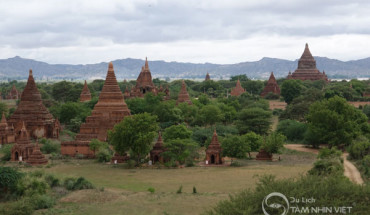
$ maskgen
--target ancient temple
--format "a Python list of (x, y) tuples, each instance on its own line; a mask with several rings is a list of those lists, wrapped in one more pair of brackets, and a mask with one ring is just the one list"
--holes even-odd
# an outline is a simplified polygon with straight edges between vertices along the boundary
[(182, 84), (179, 94), (178, 93), (178, 98), (176, 104), (183, 103), (185, 102), (189, 104), (190, 106), (192, 103), (190, 99), (190, 97), (187, 91), (186, 85), (184, 81), (185, 80), (182, 80)]
[(88, 88), (86, 80), (85, 81), (84, 86), (82, 91), (80, 95), (80, 101), (83, 102), (90, 101), (91, 99), (91, 94), (89, 88)]
[(136, 86), (131, 89), (130, 97), (144, 97), (145, 94), (150, 92), (156, 95), (158, 94), (158, 90), (154, 84), (152, 80), (152, 78), (148, 63), (147, 59), (146, 57), (145, 64), (142, 68), (140, 73), (137, 79)]
[(162, 139), (160, 131), (159, 133), (158, 139), (157, 141), (153, 148), (150, 152), (150, 159), (152, 162), (154, 164), (158, 162), (164, 163), (164, 159), (162, 153), (166, 151), (166, 149), (163, 144), (163, 140)]
[(262, 150), (261, 148), (256, 156), (256, 160), (260, 160), (271, 161), (272, 159), (272, 154), (271, 154), (267, 152), (263, 149)]
[(17, 108), (10, 118), (8, 123), (14, 125), (14, 129), (17, 137), (21, 132), (22, 126), (23, 121), (31, 138), (58, 138), (60, 126), (56, 124), (60, 122), (57, 122), (49, 112), (42, 102), (41, 95), (37, 88), (36, 84), (33, 77), (32, 70), (30, 70), (29, 73), (28, 81), (21, 96), (19, 104)]
[(325, 80), (327, 83), (328, 79), (324, 71), (322, 74), (317, 68), (316, 65), (316, 61), (313, 57), (310, 51), (307, 43), (306, 43), (304, 52), (298, 62), (298, 68), (292, 74), (289, 72), (287, 79), (291, 79), (306, 80), (313, 80), (311, 81), (318, 80)]
[(269, 79), (266, 85), (261, 94), (261, 97), (263, 97), (267, 95), (268, 93), (272, 93), (278, 95), (280, 95), (280, 89), (278, 85), (274, 76), (274, 75), (272, 71)]
[(26, 129), (25, 123), (23, 121), (20, 134), (17, 140), (16, 139), (16, 144), (12, 147), (11, 152), (11, 161), (27, 161), (32, 152), (34, 148), (33, 144), (31, 143), (29, 135)]
[(15, 137), (14, 128), (13, 126), (9, 126), (6, 119), (4, 112), (3, 111), (2, 116), (0, 123), (0, 145), (5, 144), (11, 143), (15, 142)]
[(92, 111), (92, 114), (86, 118), (86, 122), (81, 125), (79, 134), (76, 137), (76, 141), (62, 142), (61, 147), (61, 153), (64, 155), (74, 156), (77, 154), (82, 154), (86, 157), (93, 157), (94, 153), (89, 149), (89, 144), (92, 139), (97, 139), (101, 141), (107, 141), (107, 131), (113, 128), (116, 123), (122, 122), (123, 118), (130, 115), (130, 111), (126, 104), (122, 93), (117, 82), (112, 63), (109, 63), (108, 71), (105, 82), (97, 103)]
[(28, 163), (32, 165), (40, 165), (47, 164), (48, 162), (48, 161), (45, 157), (40, 150), (38, 143), (35, 145), (32, 152), (26, 161)]
[(15, 85), (13, 84), (12, 88), (6, 97), (6, 99), (19, 99), (21, 96), (20, 92), (16, 89)]
[(213, 135), (211, 142), (206, 150), (206, 158), (207, 164), (222, 164), (222, 154), (221, 156), (222, 150), (221, 146), (219, 143), (217, 134), (215, 129)]
[(239, 78), (236, 84), (236, 86), (230, 93), (231, 96), (239, 96), (245, 92), (245, 90), (246, 89), (242, 88)]
[(211, 80), (209, 73), (207, 72), (205, 79), (205, 81)]

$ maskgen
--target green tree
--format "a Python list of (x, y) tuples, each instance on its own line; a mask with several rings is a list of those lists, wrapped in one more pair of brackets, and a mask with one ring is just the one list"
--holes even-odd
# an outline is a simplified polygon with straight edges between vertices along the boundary
[(16, 186), (19, 180), (22, 178), (23, 174), (15, 169), (11, 167), (4, 167), (0, 166), (0, 188), (1, 192), (0, 193), (0, 197), (3, 197), (1, 196), (9, 191), (11, 191), (10, 192), (16, 189)]
[(220, 122), (223, 120), (224, 116), (220, 109), (215, 105), (213, 105), (209, 104), (211, 105), (206, 105), (202, 107), (198, 114), (198, 121), (199, 121), (204, 125), (213, 125), (218, 122)]
[(271, 154), (275, 153), (279, 153), (280, 149), (284, 147), (283, 146), (285, 143), (286, 138), (284, 135), (277, 132), (272, 132), (271, 134), (266, 137), (264, 142), (261, 147), (263, 149), (267, 152)]
[(242, 74), (241, 75), (231, 76), (230, 81), (237, 81), (238, 80), (243, 81), (247, 81), (250, 79), (246, 76), (248, 75)]
[(115, 125), (113, 129), (108, 132), (109, 141), (113, 146), (116, 152), (122, 155), (129, 150), (133, 157), (137, 157), (136, 158), (137, 165), (139, 165), (141, 157), (149, 153), (151, 149), (153, 140), (157, 133), (158, 127), (157, 122), (157, 117), (147, 113), (144, 113), (126, 117), (119, 123)]
[(172, 101), (165, 101), (167, 102), (162, 102), (155, 107), (153, 114), (157, 115), (162, 128), (163, 128), (179, 123), (183, 121), (182, 115), (182, 111), (178, 108), (176, 107), (174, 102)]
[(96, 152), (102, 150), (100, 149), (105, 149), (109, 147), (107, 142), (103, 142), (98, 140), (99, 139), (92, 139), (89, 145), (90, 149), (94, 152), (94, 157), (96, 153)]
[(76, 85), (70, 82), (64, 81), (63, 81), (53, 84), (52, 89), (52, 95), (55, 100), (63, 102), (72, 101), (76, 102), (79, 98), (83, 85), (81, 84), (76, 84)]
[(192, 131), (188, 129), (187, 128), (185, 125), (174, 125), (165, 129), (164, 134), (163, 132), (163, 137), (165, 142), (170, 140), (177, 139), (189, 139), (192, 135)]
[(318, 144), (328, 144), (332, 146), (338, 146), (342, 144), (346, 145), (350, 145), (353, 139), (362, 134), (369, 132), (369, 126), (366, 115), (356, 108), (348, 103), (345, 99), (335, 96), (335, 97), (312, 104), (307, 115), (308, 127), (308, 134), (306, 138), (309, 143), (315, 146)]
[(250, 153), (251, 149), (250, 145), (239, 136), (235, 135), (225, 137), (222, 141), (222, 152), (223, 156), (226, 156), (234, 158), (246, 158), (246, 154), (249, 153)]
[[(255, 151), (255, 152), (259, 150), (263, 142), (263, 137), (253, 132), (250, 132), (240, 137), (243, 139), (241, 140), (247, 143), (250, 147), (250, 151)], [(250, 153), (249, 152), (249, 157), (251, 157)]]
[(247, 108), (249, 109), (244, 109), (240, 112), (238, 116), (238, 120), (236, 121), (236, 125), (238, 129), (240, 134), (244, 134), (248, 132), (252, 131), (258, 134), (266, 134), (270, 128), (272, 115), (271, 111), (267, 111), (261, 108)]
[(290, 103), (292, 102), (294, 98), (295, 98), (302, 94), (301, 93), (303, 89), (303, 85), (301, 81), (299, 80), (289, 79), (291, 80), (285, 80), (282, 85), (281, 88), (281, 94), (284, 98), (285, 102), (289, 104)]
[(163, 154), (164, 157), (169, 160), (177, 161), (181, 164), (183, 164), (188, 160), (192, 161), (196, 155), (196, 150), (198, 146), (193, 140), (189, 139), (182, 139), (176, 138), (178, 139), (169, 139), (171, 140), (165, 142), (164, 144), (167, 150)]

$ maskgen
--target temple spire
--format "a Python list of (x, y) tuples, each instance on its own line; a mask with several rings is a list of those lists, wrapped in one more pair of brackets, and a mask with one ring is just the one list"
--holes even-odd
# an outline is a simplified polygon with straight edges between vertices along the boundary
[(146, 56), (145, 65), (145, 69), (149, 69), (147, 58)]
[(7, 124), (7, 120), (6, 119), (5, 114), (6, 113), (2, 112), (2, 118), (0, 124)]
[(32, 69), (30, 69), (29, 72), (29, 76), (33, 76)]

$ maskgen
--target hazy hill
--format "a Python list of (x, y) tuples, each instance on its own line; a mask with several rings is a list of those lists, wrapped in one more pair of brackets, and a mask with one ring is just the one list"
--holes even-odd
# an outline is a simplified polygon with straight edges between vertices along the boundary
[[(211, 78), (226, 79), (233, 75), (244, 74), (251, 78), (262, 79), (267, 79), (271, 71), (274, 71), (276, 77), (286, 77), (289, 71), (294, 71), (297, 66), (297, 60), (293, 61), (271, 58), (264, 58), (258, 61), (248, 62), (243, 62), (235, 64), (212, 64), (208, 63), (202, 64), (156, 61), (148, 61), (153, 77), (165, 78), (168, 77), (172, 79), (185, 78), (190, 79), (197, 78), (204, 78), (207, 72), (210, 72)], [(31, 67), (36, 79), (90, 79), (105, 78), (107, 67), (107, 62), (92, 64), (80, 65), (58, 64), (50, 64), (30, 59), (25, 59), (17, 56), (17, 57), (6, 59), (0, 59), (0, 79), (26, 79), (28, 75), (28, 71)], [(330, 78), (370, 78), (370, 58), (346, 62), (324, 57), (315, 57), (317, 62), (317, 66), (320, 71), (324, 70)], [(141, 69), (144, 64), (143, 60), (129, 58), (113, 61), (115, 71), (118, 79), (136, 79)]]

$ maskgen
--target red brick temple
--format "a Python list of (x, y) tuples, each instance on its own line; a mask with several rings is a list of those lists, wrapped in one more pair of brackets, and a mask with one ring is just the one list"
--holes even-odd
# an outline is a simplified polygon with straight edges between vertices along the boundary
[(259, 160), (272, 161), (272, 154), (271, 154), (267, 152), (263, 149), (260, 149), (260, 150), (256, 156), (256, 160)]
[(236, 84), (236, 86), (230, 93), (231, 96), (239, 96), (245, 92), (244, 88), (242, 88), (239, 78)]
[(91, 99), (91, 94), (89, 88), (88, 88), (86, 80), (85, 81), (84, 86), (82, 91), (80, 95), (80, 101), (83, 102), (90, 101)]
[(318, 80), (324, 80), (328, 83), (328, 79), (324, 71), (322, 74), (317, 68), (316, 65), (316, 61), (313, 57), (310, 51), (307, 43), (306, 43), (304, 52), (298, 62), (298, 68), (292, 74), (289, 72), (287, 79), (307, 80), (313, 80), (311, 81)]
[(150, 159), (152, 162), (154, 164), (158, 162), (163, 163), (164, 161), (164, 157), (163, 159), (162, 153), (166, 151), (166, 149), (163, 144), (163, 140), (162, 139), (160, 131), (159, 133), (158, 139), (157, 141), (153, 148), (150, 152)]
[(209, 73), (207, 72), (205, 79), (205, 81), (211, 80)]
[(89, 144), (92, 139), (97, 139), (101, 141), (107, 141), (107, 131), (113, 128), (116, 123), (122, 122), (123, 118), (130, 115), (130, 111), (126, 104), (122, 93), (117, 82), (112, 63), (109, 63), (108, 71), (104, 85), (99, 97), (99, 99), (93, 110), (91, 116), (86, 117), (86, 122), (81, 125), (79, 134), (76, 137), (76, 141), (62, 142), (61, 147), (61, 153), (64, 155), (74, 156), (77, 154), (81, 154), (89, 158), (94, 156), (94, 152), (89, 149)]
[(15, 141), (15, 137), (14, 128), (13, 126), (9, 126), (6, 119), (4, 112), (3, 111), (2, 116), (0, 123), (0, 143), (1, 145), (10, 143), (14, 143)]
[(14, 129), (17, 137), (21, 132), (23, 121), (31, 138), (59, 138), (60, 125), (58, 120), (55, 120), (44, 105), (41, 96), (40, 92), (38, 90), (32, 74), (32, 70), (30, 70), (27, 84), (24, 89), (20, 99), (19, 105), (8, 121), (10, 124), (14, 125)]
[(16, 89), (15, 85), (13, 85), (12, 88), (6, 97), (6, 99), (16, 99), (16, 100), (20, 98), (21, 96), (20, 92)]
[(183, 103), (185, 102), (189, 104), (190, 105), (192, 105), (192, 103), (190, 99), (190, 97), (187, 91), (186, 85), (184, 81), (185, 80), (182, 80), (182, 84), (178, 97), (176, 104), (178, 105), (179, 103)]
[(19, 138), (16, 140), (16, 144), (12, 147), (11, 152), (11, 161), (27, 161), (32, 152), (34, 148), (34, 145), (31, 143), (29, 135), (26, 129), (25, 123), (22, 123), (21, 134), (20, 132)]
[(272, 71), (269, 79), (266, 85), (261, 94), (261, 97), (263, 97), (267, 95), (268, 93), (272, 93), (278, 95), (280, 95), (280, 89), (278, 85), (274, 76), (274, 75)]
[(206, 150), (206, 161), (208, 161), (208, 164), (221, 164), (223, 163), (222, 158), (222, 154), (221, 156), (222, 150), (221, 146), (219, 143), (217, 134), (215, 129), (213, 135), (213, 136), (210, 144)]

